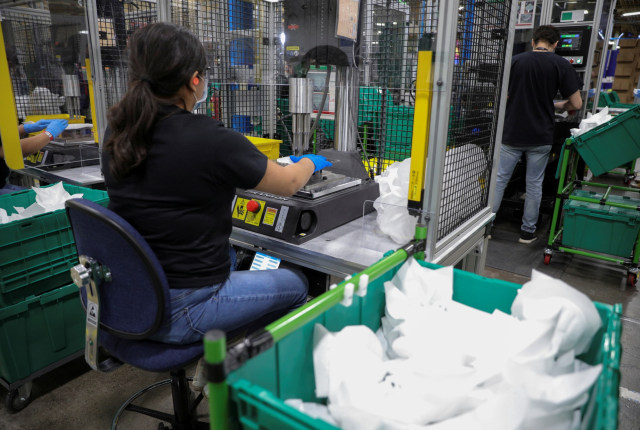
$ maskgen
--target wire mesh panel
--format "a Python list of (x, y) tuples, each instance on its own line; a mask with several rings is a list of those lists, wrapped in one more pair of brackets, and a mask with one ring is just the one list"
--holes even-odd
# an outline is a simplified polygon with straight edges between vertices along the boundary
[(482, 1), (466, 0), (460, 2), (453, 76), (451, 107), (447, 145), (448, 149), (445, 158), (442, 198), (437, 238), (442, 238), (477, 213), (489, 205), (488, 196), (501, 92), (511, 6), (511, 2), (506, 0)]
[(437, 2), (432, 1), (412, 2), (374, 0), (367, 3), (363, 28), (364, 34), (362, 51), (361, 82), (359, 105), (358, 127), (361, 145), (367, 159), (375, 161), (369, 165), (374, 174), (379, 174), (392, 163), (410, 157), (414, 117), (415, 85), (417, 65), (417, 53), (420, 41), (430, 40), (435, 33), (437, 25), (434, 12), (437, 8)]
[(105, 103), (107, 108), (117, 103), (126, 91), (128, 74), (126, 47), (129, 35), (138, 28), (142, 27), (157, 20), (157, 7), (155, 1), (133, 0), (129, 1), (115, 0), (96, 0), (98, 34), (97, 38), (100, 48), (100, 54), (105, 91)]
[(171, 18), (174, 23), (190, 28), (202, 41), (207, 52), (209, 69), (208, 74), (209, 84), (207, 101), (198, 109), (198, 113), (205, 114), (222, 121), (226, 126), (246, 135), (274, 138), (278, 137), (276, 108), (283, 92), (287, 89), (282, 59), (282, 50), (279, 36), (282, 32), (281, 6), (263, 1), (222, 0), (212, 1), (172, 0), (171, 5)]
[(87, 54), (86, 29), (84, 23), (84, 10), (75, 4), (69, 5), (52, 5), (50, 9), (39, 3), (40, 8), (22, 7), (0, 8), (6, 52), (16, 105), (19, 120), (35, 119), (44, 116), (62, 115), (67, 114), (72, 118), (83, 116), (90, 116), (90, 107), (85, 62)]

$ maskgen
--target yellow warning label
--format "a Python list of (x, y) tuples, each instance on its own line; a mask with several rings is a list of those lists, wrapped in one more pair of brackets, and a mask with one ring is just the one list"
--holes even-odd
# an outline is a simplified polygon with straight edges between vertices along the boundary
[(259, 211), (257, 212), (247, 212), (245, 220), (245, 223), (256, 226), (259, 226), (262, 215), (264, 212), (265, 204), (266, 202), (258, 200), (253, 200), (259, 203), (260, 207)]
[(263, 224), (271, 226), (275, 225), (274, 224), (275, 220), (278, 210), (275, 208), (267, 207), (265, 213), (264, 219), (263, 220)]
[(300, 49), (300, 47), (298, 46), (287, 46), (286, 49), (286, 51), (299, 51)]
[(32, 154), (26, 157), (27, 160), (33, 163), (37, 163), (41, 162), (44, 156), (43, 152), (37, 152), (39, 153)]
[(246, 204), (250, 200), (241, 198), (237, 198), (234, 208), (232, 216), (235, 219), (244, 220), (247, 212), (246, 208)]

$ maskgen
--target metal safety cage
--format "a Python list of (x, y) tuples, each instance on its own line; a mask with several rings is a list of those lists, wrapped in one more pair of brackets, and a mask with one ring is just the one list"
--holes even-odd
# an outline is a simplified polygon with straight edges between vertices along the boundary
[(490, 204), (488, 199), (494, 149), (498, 127), (498, 116), (503, 80), (511, 5), (509, 1), (478, 1), (466, 0), (460, 2), (453, 67), (451, 103), (445, 155), (441, 205), (438, 227), (438, 239), (442, 238)]
[(237, 0), (215, 1), (171, 0), (170, 14), (172, 22), (188, 28), (196, 34), (203, 43), (207, 52), (209, 89), (206, 102), (198, 109), (198, 113), (205, 114), (221, 121), (228, 127), (246, 135), (273, 138), (277, 135), (286, 135), (286, 123), (278, 131), (277, 124), (287, 106), (278, 104), (282, 94), (288, 89), (284, 75), (284, 64), (282, 60), (282, 47), (279, 36), (282, 32), (281, 5), (262, 1), (245, 1)]
[(376, 175), (381, 174), (390, 164), (410, 157), (413, 131), (418, 51), (420, 44), (430, 45), (437, 31), (437, 1), (416, 1), (412, 2), (372, 0), (367, 2), (363, 30), (363, 38), (361, 52), (359, 105), (357, 122), (358, 128), (358, 145), (368, 162), (369, 170)]
[(92, 67), (96, 100), (96, 107), (98, 127), (101, 144), (106, 126), (106, 118), (108, 109), (117, 103), (125, 93), (128, 85), (127, 44), (129, 36), (137, 29), (158, 20), (158, 8), (156, 0), (132, 0), (128, 1), (116, 0), (95, 0), (87, 3), (87, 19), (89, 31), (90, 44), (92, 51)]
[(71, 119), (90, 118), (90, 101), (85, 60), (87, 56), (87, 45), (84, 8), (69, 0), (69, 4), (40, 2), (33, 2), (34, 7), (0, 7), (5, 47), (16, 106), (17, 116), (20, 121), (36, 120), (45, 117), (67, 117)]
[(494, 157), (501, 138), (507, 82), (511, 57), (513, 26), (515, 15), (514, 0), (477, 1), (463, 0), (458, 2), (444, 2), (440, 3), (438, 32), (435, 43), (433, 114), (430, 128), (423, 212), (428, 217), (427, 260), (450, 264), (458, 261), (440, 261), (437, 255), (459, 256), (453, 249), (464, 248), (468, 242), (481, 244), (485, 227), (493, 217), (491, 210), (492, 185), (495, 178)]

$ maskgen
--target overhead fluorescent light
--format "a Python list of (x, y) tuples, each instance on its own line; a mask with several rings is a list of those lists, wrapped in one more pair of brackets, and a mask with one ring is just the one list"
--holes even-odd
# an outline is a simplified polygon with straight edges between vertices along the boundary
[(640, 15), (640, 11), (635, 11), (637, 12), (630, 12), (622, 14), (623, 17), (638, 15)]

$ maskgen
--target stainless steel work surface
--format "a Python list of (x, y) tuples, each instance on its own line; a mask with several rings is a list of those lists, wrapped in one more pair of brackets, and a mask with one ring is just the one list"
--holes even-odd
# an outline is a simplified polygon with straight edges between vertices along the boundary
[(86, 186), (103, 183), (104, 179), (101, 172), (100, 165), (95, 165), (48, 171), (42, 168), (32, 167), (26, 167), (17, 172), (36, 179), (52, 183), (62, 181), (71, 184), (81, 186)]
[(386, 251), (398, 249), (400, 245), (394, 242), (388, 237), (377, 231), (376, 218), (375, 211), (323, 234), (305, 243), (297, 245), (246, 230), (234, 227), (231, 237), (232, 244), (246, 248), (264, 251), (266, 253), (284, 260), (340, 277), (355, 273), (371, 265), (381, 258)]

